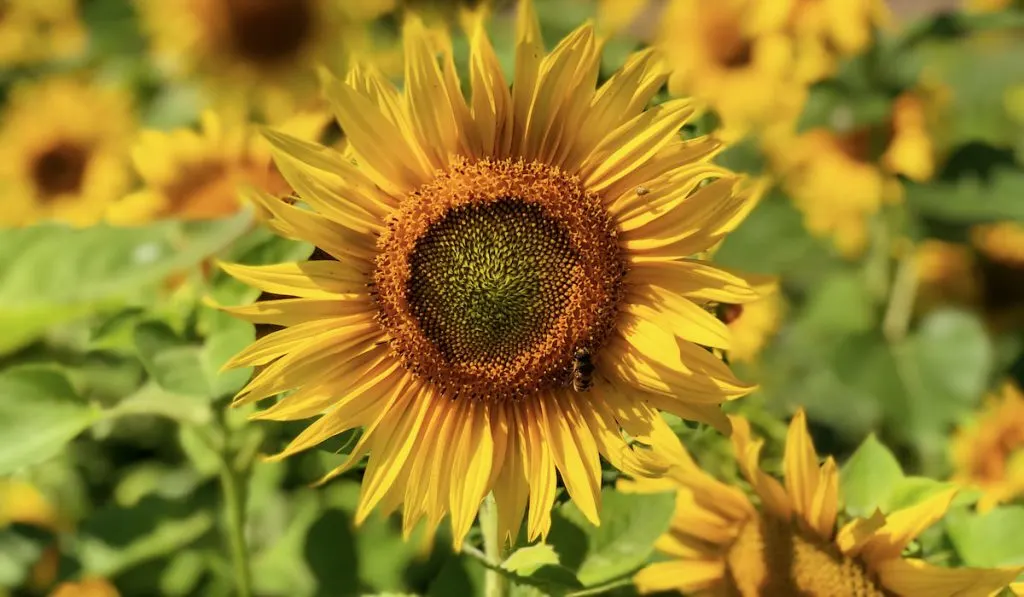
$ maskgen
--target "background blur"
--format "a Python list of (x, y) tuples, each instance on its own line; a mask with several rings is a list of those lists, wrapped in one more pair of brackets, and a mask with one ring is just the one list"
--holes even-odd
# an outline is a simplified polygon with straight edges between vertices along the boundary
[[(349, 436), (284, 462), (262, 462), (304, 426), (248, 422), (249, 408), (227, 410), (228, 398), (248, 379), (249, 371), (218, 375), (220, 366), (259, 332), (207, 307), (204, 300), (241, 305), (257, 296), (215, 269), (214, 260), (266, 263), (307, 257), (313, 249), (259, 230), (234, 191), (243, 184), (287, 196), (255, 126), (267, 123), (328, 144), (345, 143), (317, 96), (314, 62), (341, 73), (354, 55), (400, 77), (400, 4), (419, 4), (433, 27), (458, 26), (459, 12), (452, 2), (295, 0), (282, 18), (263, 0), (0, 0), (0, 345), (0, 595), (234, 595), (229, 528), (242, 522), (256, 596), (338, 596), (393, 593), (443, 596), (481, 594), (483, 568), (472, 556), (450, 554), (448, 537), (402, 542), (398, 521), (374, 516), (358, 530), (352, 524), (360, 470), (315, 490), (308, 485), (341, 461), (356, 438)], [(714, 256), (728, 266), (763, 274), (763, 301), (725, 314), (737, 337), (730, 363), (762, 389), (728, 408), (746, 415), (767, 439), (767, 469), (777, 471), (788, 416), (805, 406), (818, 449), (841, 462), (845, 510), (854, 515), (909, 502), (951, 480), (976, 483), (941, 524), (923, 534), (915, 548), (932, 562), (978, 566), (1024, 565), (1024, 400), (1003, 385), (1024, 380), (1024, 8), (1018, 1), (895, 0), (885, 6), (851, 0), (830, 14), (815, 0), (795, 0), (785, 24), (769, 31), (743, 21), (757, 0), (714, 3), (536, 0), (548, 47), (588, 18), (607, 36), (604, 78), (636, 48), (660, 44), (677, 74), (666, 92), (700, 95), (711, 108), (690, 133), (718, 131), (736, 142), (719, 160), (735, 169), (771, 177), (774, 188)], [(617, 583), (614, 594), (632, 594), (619, 580), (642, 564), (668, 520), (664, 502), (606, 491), (603, 527), (594, 530), (570, 505), (559, 505), (551, 538), (572, 581), (540, 578), (520, 594), (560, 593)], [(725, 478), (738, 478), (727, 440), (715, 432), (672, 422), (705, 469)], [(507, 73), (512, 62), (511, 2), (497, 2), (490, 30)], [(770, 63), (758, 45), (779, 38), (794, 48), (792, 60)], [(987, 491), (1002, 491), (1001, 505), (981, 515), (972, 505)], [(467, 43), (455, 32), (459, 67), (465, 69)]]

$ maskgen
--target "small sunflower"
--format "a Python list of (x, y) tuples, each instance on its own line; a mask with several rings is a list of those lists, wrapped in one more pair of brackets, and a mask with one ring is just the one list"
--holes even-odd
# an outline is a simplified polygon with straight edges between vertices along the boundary
[(693, 96), (708, 102), (721, 118), (723, 135), (732, 138), (770, 125), (802, 103), (806, 91), (792, 76), (794, 52), (791, 38), (784, 31), (787, 14), (784, 8), (785, 2), (763, 2), (759, 0), (726, 0), (715, 2), (703, 0), (672, 0), (660, 17), (660, 31), (657, 42), (672, 69), (669, 88), (674, 95)]
[(984, 492), (978, 504), (979, 510), (986, 511), (1001, 503), (1024, 496), (1024, 395), (1016, 385), (1007, 381), (996, 395), (990, 397), (985, 407), (975, 421), (958, 429), (952, 441), (953, 462), (956, 470), (953, 481), (976, 486)]
[(173, 71), (201, 78), (210, 88), (214, 99), (230, 104), (245, 101), (268, 113), (270, 119), (277, 119), (297, 108), (309, 107), (318, 100), (314, 68), (319, 63), (333, 68), (343, 66), (351, 53), (367, 46), (370, 35), (361, 22), (390, 7), (388, 2), (343, 2), (336, 0), (137, 0), (145, 29), (149, 32), (156, 55)]
[(777, 132), (766, 140), (766, 149), (774, 168), (781, 175), (783, 187), (804, 214), (806, 226), (814, 233), (831, 236), (840, 252), (848, 256), (858, 255), (866, 245), (868, 220), (886, 204), (902, 201), (903, 189), (897, 174), (916, 181), (926, 181), (934, 175), (934, 149), (928, 130), (925, 104), (914, 94), (905, 94), (895, 100), (890, 120), (878, 126), (850, 128), (840, 132), (825, 128), (817, 128), (796, 136)]
[[(405, 84), (401, 93), (373, 67), (356, 66), (344, 82), (325, 75), (325, 92), (344, 131), (351, 157), (277, 133), (268, 133), (281, 172), (311, 211), (255, 192), (252, 198), (269, 212), (268, 225), (284, 236), (307, 240), (335, 259), (256, 267), (225, 264), (225, 271), (263, 291), (292, 297), (228, 310), (255, 323), (285, 326), (259, 340), (232, 360), (228, 367), (264, 367), (236, 398), (236, 404), (252, 403), (295, 390), (255, 417), (274, 421), (320, 417), (274, 458), (285, 458), (353, 428), (363, 432), (348, 461), (326, 475), (325, 480), (347, 471), (369, 453), (356, 519), (361, 522), (375, 506), (388, 513), (402, 507), (406, 533), (423, 518), (431, 530), (450, 512), (455, 546), (460, 546), (486, 493), (495, 495), (501, 538), (514, 541), (526, 510), (530, 540), (547, 534), (558, 477), (588, 520), (599, 521), (600, 457), (623, 471), (651, 471), (657, 451), (677, 441), (658, 414), (662, 410), (728, 430), (720, 403), (751, 392), (707, 348), (729, 348), (728, 328), (702, 307), (708, 302), (746, 303), (758, 297), (745, 279), (690, 257), (719, 242), (753, 207), (764, 186), (709, 163), (721, 144), (709, 136), (683, 140), (678, 131), (696, 110), (688, 99), (647, 107), (668, 76), (650, 50), (638, 53), (596, 90), (601, 48), (591, 24), (584, 24), (546, 53), (531, 1), (519, 4), (515, 77), (508, 85), (480, 17), (470, 26), (470, 100), (463, 98), (448, 38), (437, 55), (420, 19), (411, 15), (404, 24)], [(627, 444), (623, 431), (641, 443)]]
[(937, 567), (920, 560), (900, 557), (902, 552), (919, 533), (943, 517), (956, 491), (943, 491), (914, 506), (883, 516), (880, 511), (868, 519), (856, 519), (837, 530), (839, 474), (835, 461), (829, 456), (822, 465), (807, 431), (804, 413), (799, 411), (790, 424), (784, 455), (784, 484), (760, 470), (758, 460), (763, 441), (752, 437), (748, 421), (732, 416), (732, 444), (741, 471), (761, 501), (756, 507), (740, 489), (724, 484), (702, 472), (684, 452), (664, 479), (645, 479), (621, 483), (624, 490), (642, 492), (677, 490), (676, 513), (668, 532), (657, 541), (657, 549), (671, 559), (653, 564), (638, 573), (634, 580), (642, 593), (670, 590), (705, 596), (767, 597), (797, 595), (808, 597), (854, 596), (879, 597), (898, 595), (905, 597), (985, 597), (1006, 586), (1021, 570), (952, 569)]
[(0, 5), (0, 65), (11, 66), (30, 64), (55, 59), (69, 58), (84, 50), (87, 40), (86, 32), (79, 18), (76, 0), (1, 0)]
[[(161, 219), (197, 220), (223, 217), (236, 213), (241, 205), (237, 190), (243, 185), (252, 186), (272, 195), (282, 197), (291, 194), (291, 189), (272, 164), (269, 145), (250, 124), (235, 117), (224, 118), (210, 110), (202, 115), (200, 130), (182, 129), (169, 132), (145, 131), (141, 133), (132, 151), (135, 168), (144, 182), (144, 188), (131, 194), (109, 208), (108, 220), (120, 224), (138, 224)], [(316, 112), (295, 116), (280, 127), (300, 139), (315, 140), (328, 123), (325, 115)]]
[(5, 111), (0, 136), (0, 186), (4, 195), (4, 208), (0, 213), (0, 225), (26, 225), (45, 220), (54, 220), (79, 225), (89, 225), (98, 221), (109, 204), (125, 192), (130, 181), (128, 169), (128, 147), (134, 127), (130, 97), (120, 91), (61, 78), (25, 85), (14, 90)]
[(971, 231), (971, 242), (979, 251), (989, 259), (1009, 266), (1024, 269), (1024, 226), (1016, 222), (1001, 222), (997, 223), (974, 226)]
[(891, 21), (891, 15), (884, 0), (793, 0), (789, 18), (788, 29), (793, 37), (798, 57), (798, 76), (802, 81), (813, 82), (826, 78), (834, 72), (838, 61), (843, 58), (862, 53), (874, 42), (876, 29), (888, 25)]
[(754, 362), (762, 350), (778, 330), (782, 318), (783, 304), (776, 277), (753, 278), (747, 277), (760, 298), (744, 305), (734, 304), (720, 304), (717, 309), (718, 316), (728, 327), (731, 333), (731, 346), (727, 356), (731, 362)]

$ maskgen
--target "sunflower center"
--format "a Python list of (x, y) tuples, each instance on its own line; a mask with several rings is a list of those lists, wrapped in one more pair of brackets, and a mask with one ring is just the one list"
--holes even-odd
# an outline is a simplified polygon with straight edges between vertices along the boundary
[(228, 31), (235, 52), (245, 59), (258, 64), (271, 65), (290, 60), (301, 51), (313, 31), (314, 17), (311, 0), (225, 0)]
[(569, 384), (574, 353), (579, 349), (596, 350), (613, 325), (624, 268), (611, 222), (596, 196), (584, 192), (578, 180), (556, 169), (537, 163), (486, 160), (474, 163), (462, 163), (409, 196), (379, 242), (381, 251), (375, 274), (380, 321), (392, 336), (392, 345), (409, 369), (433, 382), (445, 396), (500, 400), (523, 397), (540, 390)]
[(727, 325), (730, 325), (739, 319), (743, 312), (743, 306), (739, 304), (720, 303), (716, 309), (716, 315), (721, 321)]
[(32, 178), (41, 197), (45, 200), (49, 200), (65, 194), (78, 192), (82, 185), (87, 167), (89, 155), (87, 148), (74, 143), (62, 142), (39, 154), (32, 164)]
[(858, 561), (842, 554), (834, 544), (825, 542), (794, 527), (790, 522), (763, 517), (753, 519), (744, 526), (726, 556), (729, 580), (732, 594), (741, 597), (759, 597), (763, 595), (804, 595), (810, 597), (841, 595), (852, 597), (889, 597), (889, 593), (877, 585)]
[(750, 65), (753, 59), (753, 43), (739, 28), (736, 15), (721, 15), (719, 19), (705, 28), (708, 46), (710, 47), (712, 56), (716, 62), (726, 69), (739, 69)]

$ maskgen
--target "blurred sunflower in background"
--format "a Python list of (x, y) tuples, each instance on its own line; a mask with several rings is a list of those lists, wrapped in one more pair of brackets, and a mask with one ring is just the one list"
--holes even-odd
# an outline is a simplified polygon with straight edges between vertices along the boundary
[(641, 476), (661, 468), (656, 455), (679, 446), (659, 410), (729, 430), (719, 404), (752, 391), (704, 347), (729, 349), (729, 329), (703, 307), (709, 301), (744, 304), (759, 297), (745, 279), (690, 257), (718, 243), (754, 207), (763, 186), (709, 162), (721, 145), (710, 137), (683, 139), (678, 131), (697, 111), (689, 99), (646, 107), (668, 76), (650, 50), (637, 53), (595, 90), (602, 50), (591, 25), (583, 25), (546, 53), (531, 1), (520, 3), (514, 80), (506, 81), (479, 14), (470, 26), (470, 101), (462, 96), (449, 40), (437, 48), (420, 20), (411, 15), (404, 26), (405, 86), (401, 93), (372, 66), (357, 66), (344, 81), (327, 78), (324, 91), (344, 132), (353, 161), (332, 150), (279, 133), (269, 134), (281, 173), (311, 211), (256, 192), (251, 198), (269, 213), (268, 225), (281, 235), (311, 242), (335, 259), (264, 266), (225, 265), (226, 272), (263, 291), (292, 297), (227, 310), (255, 323), (285, 326), (236, 355), (228, 367), (263, 367), (234, 402), (243, 405), (295, 390), (255, 417), (283, 421), (320, 417), (275, 457), (285, 458), (350, 429), (364, 428), (349, 458), (323, 480), (345, 472), (369, 454), (355, 519), (361, 522), (375, 506), (388, 513), (402, 507), (406, 533), (425, 517), (430, 532), (450, 512), (455, 546), (460, 547), (486, 494), (493, 491), (501, 541), (514, 541), (526, 510), (530, 540), (547, 535), (559, 475), (569, 495), (590, 522), (599, 522), (602, 456), (616, 468)]
[[(210, 110), (202, 115), (200, 131), (188, 128), (169, 131), (146, 130), (140, 133), (132, 152), (135, 167), (145, 186), (111, 206), (108, 215), (109, 221), (120, 224), (140, 224), (163, 219), (197, 220), (225, 217), (236, 213), (242, 204), (238, 192), (243, 185), (255, 187), (273, 196), (284, 197), (291, 194), (291, 190), (272, 163), (269, 144), (258, 133), (255, 127), (239, 115), (221, 116)], [(327, 124), (327, 116), (319, 111), (296, 115), (280, 125), (280, 129), (298, 138), (312, 141), (317, 140)]]
[(729, 362), (754, 362), (763, 349), (770, 341), (781, 325), (784, 308), (777, 277), (759, 276), (746, 277), (758, 295), (758, 299), (743, 305), (735, 304), (720, 304), (717, 308), (717, 315), (729, 328), (731, 335), (730, 349), (728, 355)]
[(319, 65), (334, 69), (343, 69), (352, 54), (369, 49), (370, 39), (364, 20), (377, 16), (393, 4), (385, 0), (352, 2), (333, 0), (169, 0), (159, 1), (137, 0), (145, 30), (149, 33), (157, 60), (176, 74), (198, 77), (206, 86), (212, 103), (234, 107), (251, 104), (269, 120), (279, 120), (294, 111), (316, 106), (320, 100), (314, 68)]
[(9, 98), (0, 127), (0, 187), (4, 195), (4, 208), (0, 213), (0, 225), (19, 226), (50, 220), (85, 226), (98, 222), (111, 202), (127, 191), (131, 180), (128, 164), (128, 150), (135, 128), (131, 98), (120, 90), (67, 78), (53, 78), (16, 87)]
[[(0, 479), (0, 531), (12, 524), (26, 525), (53, 534), (66, 530), (68, 523), (55, 505), (38, 487), (23, 479), (13, 477)], [(36, 592), (45, 590), (52, 586), (57, 577), (60, 558), (59, 548), (55, 540), (46, 547), (32, 567), (24, 582), (25, 588)], [(0, 588), (0, 595), (5, 595), (2, 588)]]
[(958, 428), (951, 442), (953, 464), (955, 468), (954, 481), (981, 489), (983, 494), (978, 503), (979, 510), (985, 512), (1002, 503), (1024, 496), (1024, 395), (1014, 383), (1006, 382), (998, 392), (988, 398), (985, 405), (974, 420)]
[(24, 66), (48, 60), (71, 58), (83, 51), (88, 40), (87, 32), (79, 19), (77, 0), (4, 0), (0, 5), (0, 66)]
[[(787, 28), (794, 41), (796, 56), (796, 73), (799, 80), (807, 82), (816, 82), (826, 78), (834, 73), (840, 60), (865, 52), (875, 39), (877, 30), (891, 25), (891, 15), (884, 0), (791, 0)], [(781, 5), (788, 4), (784, 0)]]
[(700, 595), (740, 595), (744, 597), (803, 595), (810, 597), (841, 595), (928, 597), (987, 597), (1008, 585), (1021, 569), (999, 569), (943, 568), (900, 555), (916, 536), (943, 517), (957, 490), (944, 490), (906, 509), (883, 515), (879, 510), (869, 519), (855, 519), (837, 529), (839, 506), (839, 472), (832, 456), (821, 463), (808, 432), (804, 412), (799, 410), (790, 423), (785, 446), (783, 484), (758, 467), (763, 441), (752, 436), (748, 421), (733, 416), (732, 444), (741, 472), (761, 501), (756, 507), (740, 489), (721, 482), (702, 472), (684, 451), (677, 454), (678, 464), (663, 479), (620, 480), (621, 490), (647, 492), (677, 491), (675, 516), (667, 533), (660, 538), (655, 547), (670, 559), (652, 564), (637, 574), (634, 581), (642, 593), (673, 590)]
[(820, 127), (796, 135), (791, 127), (787, 132), (775, 131), (764, 139), (764, 146), (784, 189), (804, 216), (806, 226), (812, 233), (830, 237), (841, 254), (848, 257), (859, 256), (867, 245), (869, 219), (886, 205), (902, 201), (903, 190), (899, 175), (920, 182), (929, 180), (935, 172), (935, 149), (929, 131), (928, 109), (923, 99), (911, 91), (895, 98), (890, 117), (877, 125), (855, 126), (840, 121), (834, 129)]

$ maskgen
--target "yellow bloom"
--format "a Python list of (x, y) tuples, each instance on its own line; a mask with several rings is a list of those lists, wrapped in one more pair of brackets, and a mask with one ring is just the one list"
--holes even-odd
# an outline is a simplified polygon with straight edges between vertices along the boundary
[(999, 393), (990, 397), (984, 409), (974, 421), (958, 429), (952, 442), (953, 460), (956, 471), (954, 481), (979, 487), (985, 493), (978, 504), (979, 510), (986, 511), (998, 504), (1024, 495), (1024, 395), (1014, 384), (1006, 382)]
[[(402, 506), (406, 533), (424, 517), (430, 530), (450, 513), (455, 546), (460, 546), (486, 493), (494, 493), (502, 539), (515, 538), (526, 510), (529, 538), (547, 535), (558, 475), (586, 518), (599, 521), (600, 456), (621, 470), (641, 473), (657, 468), (647, 446), (666, 451), (679, 444), (657, 412), (662, 410), (729, 429), (719, 404), (752, 391), (704, 347), (728, 349), (728, 329), (701, 306), (710, 301), (745, 304), (758, 296), (744, 279), (689, 257), (719, 242), (752, 208), (763, 187), (709, 162), (721, 145), (712, 138), (681, 139), (679, 129), (696, 111), (690, 100), (678, 100), (644, 109), (668, 76), (648, 50), (630, 57), (624, 66), (595, 91), (601, 53), (592, 25), (583, 25), (546, 53), (531, 2), (520, 3), (515, 77), (508, 84), (480, 19), (470, 28), (470, 100), (463, 97), (448, 39), (437, 57), (420, 19), (411, 16), (404, 26), (406, 77), (401, 93), (373, 67), (358, 66), (342, 81), (327, 77), (325, 89), (356, 162), (333, 151), (280, 134), (269, 134), (281, 172), (311, 211), (255, 193), (277, 233), (310, 242), (336, 259), (256, 267), (225, 265), (227, 272), (264, 291), (298, 298), (266, 301), (228, 310), (255, 323), (287, 326), (258, 340), (228, 363), (232, 367), (265, 366), (239, 394), (235, 404), (252, 403), (294, 389), (256, 418), (291, 421), (322, 415), (275, 458), (287, 457), (352, 428), (364, 430), (348, 461), (325, 477), (340, 475), (369, 454), (356, 520), (362, 521), (375, 506), (390, 513)], [(639, 443), (627, 444), (622, 430)]]
[(95, 578), (74, 582), (66, 582), (56, 587), (54, 591), (50, 593), (50, 597), (119, 597), (120, 594), (114, 585), (102, 578)]
[(99, 220), (108, 204), (124, 193), (130, 181), (127, 165), (127, 149), (134, 127), (130, 98), (120, 91), (88, 85), (68, 79), (54, 79), (15, 88), (6, 109), (0, 134), (0, 190), (3, 194), (4, 209), (0, 211), (0, 225), (27, 225), (43, 220), (57, 220), (78, 225), (89, 225)]
[(782, 315), (783, 305), (776, 278), (767, 278), (757, 279), (747, 277), (760, 298), (744, 305), (723, 304), (718, 307), (719, 318), (729, 327), (731, 335), (731, 347), (727, 356), (731, 362), (753, 362), (778, 329)]
[(891, 16), (884, 0), (794, 0), (788, 26), (797, 46), (799, 78), (804, 81), (818, 81), (832, 74), (839, 59), (864, 52), (873, 41), (875, 29), (889, 23)]
[[(64, 528), (67, 524), (51, 501), (34, 485), (26, 481), (14, 478), (0, 479), (0, 530), (11, 524), (20, 524), (29, 525), (56, 532)], [(40, 591), (51, 585), (57, 577), (60, 558), (60, 551), (55, 543), (45, 549), (33, 566), (27, 582), (29, 587)]]
[[(814, 233), (831, 236), (840, 252), (851, 257), (860, 254), (866, 245), (868, 220), (885, 204), (902, 200), (903, 190), (897, 174), (919, 181), (929, 180), (934, 172), (934, 151), (927, 128), (923, 102), (912, 93), (899, 96), (894, 103), (891, 121), (881, 126), (851, 129), (841, 133), (824, 128), (818, 128), (796, 136), (778, 132), (766, 140), (766, 149), (775, 169), (781, 175), (783, 187), (804, 215), (806, 227)], [(885, 149), (876, 159), (876, 145)]]
[(918, 275), (918, 287), (917, 298), (918, 308), (924, 311), (943, 305), (976, 306), (981, 299), (982, 283), (974, 255), (968, 246), (929, 239), (920, 243), (916, 250), (916, 267)]
[(946, 490), (906, 509), (852, 521), (837, 530), (839, 475), (835, 461), (830, 456), (821, 464), (806, 427), (802, 410), (792, 419), (787, 437), (783, 466), (784, 484), (760, 470), (758, 460), (763, 441), (752, 437), (748, 421), (732, 416), (732, 444), (741, 471), (761, 501), (757, 507), (739, 489), (720, 482), (701, 471), (685, 453), (664, 479), (622, 482), (623, 490), (649, 492), (677, 489), (676, 512), (669, 531), (656, 542), (657, 549), (672, 559), (650, 565), (636, 575), (635, 582), (641, 592), (672, 590), (706, 596), (738, 595), (744, 597), (802, 595), (807, 597), (899, 595), (903, 597), (984, 597), (1006, 586), (1021, 570), (952, 569), (933, 566), (919, 559), (901, 558), (901, 553), (918, 534), (944, 516), (956, 490)]
[(308, 107), (319, 101), (314, 68), (318, 63), (332, 68), (343, 67), (351, 54), (367, 47), (370, 40), (361, 20), (374, 16), (390, 3), (338, 1), (334, 0), (179, 0), (137, 0), (144, 26), (151, 36), (157, 57), (172, 70), (183, 75), (197, 75), (209, 86), (212, 99), (230, 105), (245, 101), (267, 112), (270, 119), (278, 119), (296, 109)]
[(1024, 225), (1014, 222), (1003, 222), (993, 224), (979, 225), (972, 228), (971, 233), (972, 244), (989, 259), (1013, 267), (1024, 268)]
[(788, 2), (763, 2), (759, 0), (725, 0), (714, 2), (703, 0), (672, 0), (660, 18), (661, 29), (657, 41), (672, 71), (668, 89), (675, 95), (696, 97), (709, 103), (721, 117), (724, 136), (732, 138), (772, 124), (802, 104), (805, 89), (792, 78), (793, 54), (792, 39), (784, 32)]
[(0, 5), (0, 66), (17, 65), (70, 57), (82, 51), (87, 40), (86, 32), (79, 19), (76, 0), (4, 0)]
[[(254, 127), (236, 117), (223, 118), (212, 112), (205, 112), (202, 118), (201, 130), (183, 129), (169, 132), (145, 131), (141, 133), (132, 153), (135, 167), (146, 186), (110, 207), (108, 219), (117, 224), (138, 224), (161, 219), (195, 220), (222, 217), (235, 213), (241, 205), (238, 192), (242, 185), (253, 186), (272, 195), (282, 197), (290, 195), (291, 189), (272, 165), (269, 144), (257, 134)], [(326, 116), (315, 112), (296, 116), (280, 126), (301, 139), (315, 140), (327, 124)]]

